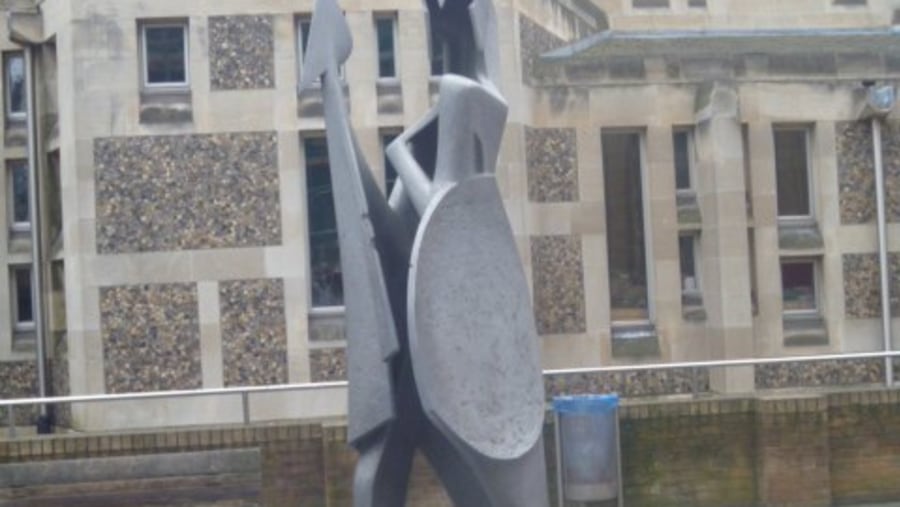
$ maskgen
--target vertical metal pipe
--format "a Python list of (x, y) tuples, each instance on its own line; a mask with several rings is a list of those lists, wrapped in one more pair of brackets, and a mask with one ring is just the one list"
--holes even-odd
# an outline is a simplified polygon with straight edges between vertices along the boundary
[[(882, 326), (884, 349), (887, 353), (892, 350), (889, 269), (887, 250), (884, 184), (884, 174), (882, 156), (882, 143), (881, 120), (875, 116), (871, 121), (873, 138), (873, 148), (876, 192), (878, 240), (881, 296)], [(885, 358), (885, 383), (889, 388), (893, 383), (893, 363), (891, 358)]]
[(556, 464), (557, 500), (557, 507), (565, 507), (564, 486), (564, 471), (562, 467), (563, 462), (562, 453), (560, 422), (559, 412), (554, 409), (554, 420), (555, 448), (556, 454), (555, 458)]
[(244, 425), (249, 425), (250, 421), (249, 393), (243, 391), (241, 394), (242, 403), (242, 407), (243, 421)]
[[(26, 79), (28, 164), (29, 176), (29, 205), (31, 228), (32, 278), (32, 307), (35, 330), (39, 398), (47, 397), (47, 380), (46, 369), (47, 359), (44, 318), (44, 306), (42, 258), (42, 225), (40, 203), (39, 152), (37, 110), (34, 56), (34, 46), (28, 45), (25, 49), (25, 73)], [(47, 417), (47, 406), (42, 404), (39, 408), (41, 417)]]

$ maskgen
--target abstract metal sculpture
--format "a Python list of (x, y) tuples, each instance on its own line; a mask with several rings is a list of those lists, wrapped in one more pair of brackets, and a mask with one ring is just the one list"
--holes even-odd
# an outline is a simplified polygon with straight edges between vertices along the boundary
[(431, 27), (446, 40), (449, 72), (441, 78), (438, 102), (418, 123), (401, 134), (386, 150), (400, 177), (389, 199), (385, 199), (369, 171), (350, 127), (338, 70), (353, 48), (345, 17), (334, 0), (317, 0), (306, 51), (301, 89), (313, 87), (321, 80), (344, 284), (349, 371), (349, 441), (360, 454), (354, 481), (355, 507), (396, 507), (404, 504), (415, 449), (422, 449), (455, 503), (462, 507), (546, 507), (548, 500), (542, 434), (544, 403), (538, 344), (527, 284), (494, 174), (508, 107), (495, 85), (499, 69), (495, 13), (490, 0), (426, 0)]

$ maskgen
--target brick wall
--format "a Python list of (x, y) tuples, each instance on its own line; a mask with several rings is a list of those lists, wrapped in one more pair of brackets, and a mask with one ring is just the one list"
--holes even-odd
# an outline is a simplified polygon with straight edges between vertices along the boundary
[[(625, 497), (628, 507), (705, 506), (817, 506), (900, 501), (900, 390), (873, 389), (864, 391), (831, 393), (806, 391), (803, 395), (738, 399), (661, 400), (626, 401), (620, 413)], [(350, 507), (355, 453), (346, 447), (346, 428), (318, 424), (284, 424), (207, 428), (107, 435), (65, 435), (0, 442), (0, 504), (11, 507), (22, 505), (51, 507), (69, 505), (70, 500), (92, 495), (109, 500), (138, 491), (143, 500), (165, 498), (184, 503), (183, 494), (206, 495), (203, 506), (263, 506)], [(77, 460), (82, 463), (113, 457), (145, 457), (212, 452), (230, 449), (248, 449), (259, 453), (258, 474), (242, 475), (237, 483), (226, 473), (122, 480), (112, 477), (99, 484), (50, 484), (25, 488), (10, 483), (9, 466)], [(449, 507), (453, 506), (421, 454), (415, 460), (408, 504), (413, 507)], [(549, 484), (554, 507), (556, 498), (554, 430), (549, 423), (545, 430)]]

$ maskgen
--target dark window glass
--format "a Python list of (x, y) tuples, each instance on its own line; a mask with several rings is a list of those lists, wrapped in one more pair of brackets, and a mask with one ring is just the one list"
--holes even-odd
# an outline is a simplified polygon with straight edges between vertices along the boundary
[(301, 59), (305, 57), (305, 52), (308, 45), (309, 33), (310, 33), (311, 21), (305, 18), (299, 22), (300, 27), (301, 47)]
[(11, 115), (25, 115), (27, 108), (26, 104), (25, 81), (25, 65), (23, 53), (14, 53), (7, 57), (6, 62), (7, 112)]
[(379, 77), (396, 77), (395, 61), (394, 38), (394, 18), (378, 18), (376, 21), (376, 26), (378, 49)]
[(29, 197), (29, 188), (28, 167), (26, 163), (22, 162), (14, 162), (11, 166), (11, 177), (12, 207), (12, 214), (13, 222), (17, 224), (30, 223)]
[(689, 189), (691, 186), (689, 140), (689, 135), (687, 131), (676, 131), (673, 135), (674, 151), (676, 178), (676, 189)]
[[(390, 196), (394, 186), (398, 178), (398, 175), (395, 168), (389, 158), (385, 155), (384, 160), (385, 176), (385, 185), (386, 195)], [(397, 134), (384, 134), (382, 137), (382, 146), (384, 150), (385, 148), (396, 139)]]
[(431, 38), (431, 45), (430, 49), (431, 53), (431, 57), (430, 61), (431, 67), (431, 75), (438, 76), (445, 73), (445, 49), (444, 42), (440, 35), (433, 30), (432, 29)]
[(16, 323), (31, 323), (34, 321), (33, 314), (31, 283), (31, 270), (28, 268), (16, 268), (14, 271), (14, 277), (16, 304)]
[(777, 182), (777, 203), (779, 216), (806, 216), (811, 214), (810, 207), (807, 150), (807, 131), (803, 129), (781, 129), (774, 132), (775, 145), (775, 159)]
[(781, 265), (783, 304), (784, 311), (816, 310), (814, 262), (786, 262)]
[(692, 236), (679, 236), (679, 245), (680, 263), (682, 283), (682, 289), (688, 291), (694, 291), (698, 290), (696, 274), (695, 255), (695, 238)]
[(186, 64), (185, 41), (186, 31), (183, 26), (146, 26), (145, 29), (146, 69), (147, 84), (186, 84)]
[(312, 306), (338, 306), (343, 304), (343, 288), (337, 227), (327, 147), (325, 139), (315, 138), (305, 140), (306, 174), (310, 251), (312, 294)]
[(603, 133), (602, 138), (606, 206), (610, 292), (613, 321), (649, 319), (642, 189), (640, 147), (640, 135), (636, 133)]

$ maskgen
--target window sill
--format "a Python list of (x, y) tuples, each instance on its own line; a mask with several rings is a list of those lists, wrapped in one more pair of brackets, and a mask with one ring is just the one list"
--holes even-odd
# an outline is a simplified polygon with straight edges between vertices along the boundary
[(23, 353), (30, 353), (36, 351), (36, 335), (33, 329), (17, 329), (13, 331), (12, 348), (12, 352)]
[(783, 344), (787, 347), (799, 347), (828, 345), (829, 342), (826, 323), (820, 314), (783, 314)]
[(654, 323), (635, 323), (633, 324), (613, 324), (611, 329), (612, 333), (612, 357), (617, 358), (629, 357), (633, 358), (652, 357), (659, 357), (660, 353), (659, 340)]
[(679, 226), (699, 226), (702, 222), (702, 217), (694, 189), (680, 189), (676, 191), (676, 201), (678, 222)]
[(778, 224), (779, 238), (779, 248), (782, 250), (800, 250), (807, 254), (812, 250), (821, 250), (824, 245), (823, 239), (817, 224), (814, 219), (791, 219), (779, 218)]
[(8, 147), (23, 147), (27, 146), (28, 140), (28, 132), (26, 120), (22, 120), (7, 118), (6, 123), (6, 127), (4, 137), (4, 144)]
[[(322, 117), (324, 114), (324, 104), (321, 83), (316, 83), (316, 86), (303, 90), (298, 90), (298, 117)], [(349, 112), (350, 107), (349, 94), (349, 87), (346, 81), (342, 79), (341, 84), (343, 95)]]
[(324, 343), (328, 346), (337, 346), (346, 343), (345, 332), (345, 307), (341, 306), (334, 306), (332, 307), (320, 307), (314, 308), (309, 311), (309, 339), (311, 348), (315, 344), (321, 347)]
[(376, 82), (377, 105), (379, 114), (403, 114), (402, 85), (398, 78), (391, 78), (379, 78)]
[(694, 322), (701, 322), (706, 321), (707, 317), (703, 303), (702, 294), (698, 291), (682, 291), (682, 316), (685, 321)]
[(192, 99), (191, 90), (187, 88), (161, 88), (159, 89), (143, 89), (140, 95), (140, 122), (146, 124), (158, 124), (189, 123), (193, 122)]

